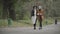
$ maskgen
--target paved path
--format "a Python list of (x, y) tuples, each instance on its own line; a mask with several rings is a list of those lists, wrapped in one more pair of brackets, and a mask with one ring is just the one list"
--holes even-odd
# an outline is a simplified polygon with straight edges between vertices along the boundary
[(37, 26), (37, 28), (38, 29), (34, 30), (33, 27), (21, 27), (13, 28), (11, 27), (7, 28), (9, 27), (4, 28), (0, 28), (0, 34), (60, 34), (60, 24), (54, 25), (56, 24), (51, 24), (53, 25), (49, 25), (42, 28), (44, 29), (39, 30)]

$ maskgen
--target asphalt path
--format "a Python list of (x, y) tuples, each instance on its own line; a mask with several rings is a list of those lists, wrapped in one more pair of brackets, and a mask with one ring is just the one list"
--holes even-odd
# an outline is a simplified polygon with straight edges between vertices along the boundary
[(54, 24), (45, 26), (40, 30), (39, 30), (38, 26), (36, 30), (33, 29), (33, 27), (10, 27), (0, 28), (0, 34), (60, 34), (60, 22), (56, 25)]

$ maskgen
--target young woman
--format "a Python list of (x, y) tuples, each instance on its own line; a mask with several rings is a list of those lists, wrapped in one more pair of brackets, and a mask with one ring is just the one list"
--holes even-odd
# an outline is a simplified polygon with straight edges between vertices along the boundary
[(43, 15), (43, 11), (41, 6), (37, 7), (39, 8), (37, 12), (37, 17), (40, 23), (39, 28), (40, 29), (42, 29), (42, 23)]
[(36, 17), (37, 19), (36, 14), (37, 10), (37, 6), (33, 6), (33, 9), (31, 13), (32, 22), (33, 22), (34, 29), (36, 29)]

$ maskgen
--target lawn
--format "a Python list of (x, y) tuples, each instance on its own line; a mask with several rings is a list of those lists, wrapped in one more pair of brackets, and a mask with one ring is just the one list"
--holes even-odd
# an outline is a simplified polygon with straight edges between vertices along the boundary
[[(0, 27), (9, 27), (7, 26), (14, 27), (32, 27), (33, 25), (32, 21), (30, 20), (22, 20), (12, 21), (11, 19), (11, 23), (8, 24), (8, 20), (0, 20)], [(52, 19), (44, 19), (43, 22), (43, 26), (49, 25), (54, 23), (54, 20)], [(39, 23), (37, 19), (37, 26), (39, 26)]]

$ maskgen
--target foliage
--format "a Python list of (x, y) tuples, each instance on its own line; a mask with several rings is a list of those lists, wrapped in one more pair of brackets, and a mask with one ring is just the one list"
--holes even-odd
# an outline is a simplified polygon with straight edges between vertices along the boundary
[[(12, 2), (14, 3), (16, 14), (16, 18), (21, 20), (24, 19), (22, 20), (26, 19), (30, 19), (30, 13), (31, 15), (30, 11), (32, 10), (32, 6), (33, 6), (37, 3), (41, 2), (43, 7), (44, 7), (45, 11), (44, 12), (45, 17), (54, 17), (52, 18), (56, 17), (60, 17), (60, 1), (59, 3), (60, 0), (13, 0)], [(0, 19), (2, 15), (2, 9), (3, 11), (2, 7), (3, 9), (2, 2), (4, 0), (0, 0)]]

